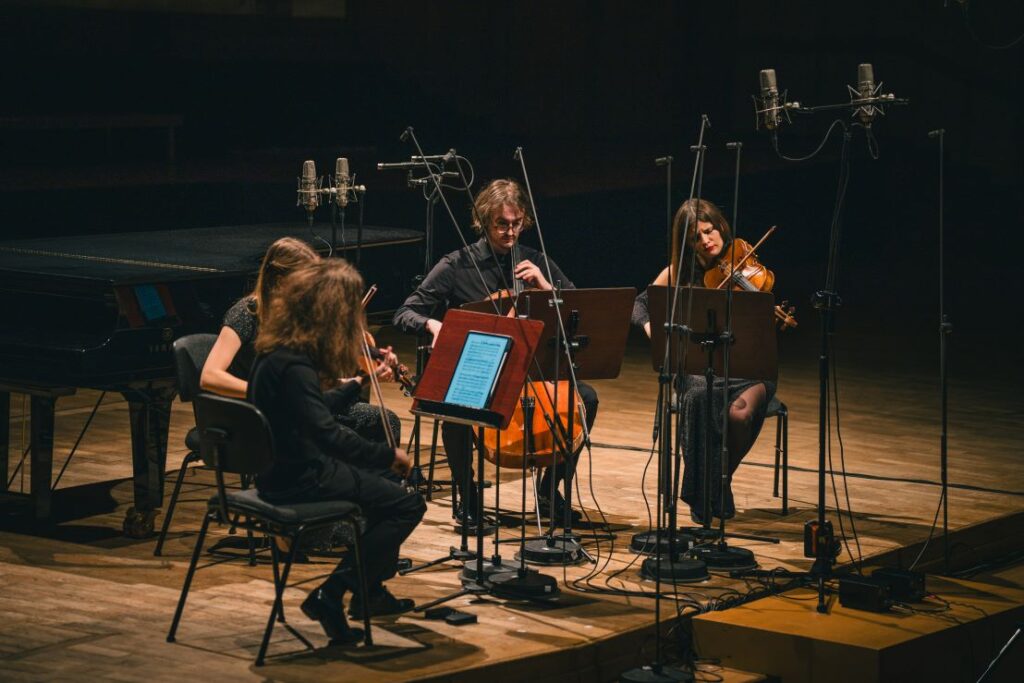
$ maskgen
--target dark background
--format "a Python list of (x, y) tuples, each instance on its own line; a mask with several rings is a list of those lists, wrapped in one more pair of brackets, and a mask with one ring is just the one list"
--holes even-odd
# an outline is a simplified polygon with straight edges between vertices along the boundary
[[(805, 105), (842, 102), (861, 62), (871, 62), (884, 90), (912, 100), (874, 123), (881, 158), (871, 160), (862, 130), (854, 128), (839, 272), (840, 330), (853, 330), (848, 349), (864, 348), (933, 369), (938, 321), (938, 147), (926, 132), (946, 129), (946, 294), (960, 366), (1017, 379), (1021, 351), (1019, 289), (1024, 155), (1019, 86), (1024, 70), (1024, 43), (993, 50), (1024, 32), (1024, 6), (1015, 1), (819, 2), (531, 2), (263, 1), (162, 3), (178, 11), (137, 11), (145, 3), (128, 1), (6, 3), (0, 11), (1, 115), (0, 226), (4, 238), (110, 232), (302, 220), (293, 192), (303, 159), (314, 159), (323, 174), (344, 154), (368, 190), (364, 208), (367, 223), (421, 229), (425, 204), (400, 173), (377, 173), (375, 162), (405, 160), (413, 151), (398, 135), (412, 124), (429, 155), (455, 147), (475, 164), (478, 190), (489, 178), (521, 175), (512, 150), (522, 145), (550, 253), (580, 286), (645, 285), (665, 263), (665, 175), (653, 158), (674, 155), (673, 206), (686, 197), (700, 114), (711, 117), (704, 194), (732, 214), (734, 158), (724, 143), (744, 142), (737, 232), (754, 242), (770, 224), (780, 226), (761, 254), (777, 275), (776, 293), (795, 302), (802, 325), (788, 344), (804, 351), (816, 342), (816, 316), (807, 301), (823, 279), (838, 174), (839, 136), (833, 136), (813, 161), (782, 162), (755, 126), (751, 100), (760, 68), (776, 68), (780, 87)], [(174, 164), (168, 162), (163, 129), (81, 130), (25, 127), (25, 122), (110, 113), (180, 115)], [(815, 149), (835, 115), (799, 118), (779, 135), (782, 151), (795, 156)], [(438, 211), (437, 254), (458, 245), (447, 216)], [(448, 194), (463, 225), (469, 213), (464, 195)]]

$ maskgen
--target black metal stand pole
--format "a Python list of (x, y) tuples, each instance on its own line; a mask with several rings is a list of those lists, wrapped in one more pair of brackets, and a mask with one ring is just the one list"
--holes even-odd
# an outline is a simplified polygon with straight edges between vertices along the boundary
[(944, 128), (929, 132), (929, 137), (938, 139), (938, 242), (939, 250), (938, 273), (939, 313), (939, 335), (941, 412), (940, 458), (941, 488), (941, 498), (943, 510), (943, 544), (944, 572), (948, 574), (951, 568), (950, 562), (948, 526), (948, 433), (947, 429), (948, 413), (948, 400), (947, 351), (948, 337), (952, 332), (952, 325), (945, 311), (944, 280)]

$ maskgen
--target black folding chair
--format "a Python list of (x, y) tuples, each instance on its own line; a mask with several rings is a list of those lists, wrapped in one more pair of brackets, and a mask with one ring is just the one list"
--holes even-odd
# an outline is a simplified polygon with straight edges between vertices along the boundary
[[(217, 338), (213, 333), (190, 334), (174, 341), (173, 349), (179, 396), (182, 402), (193, 402), (195, 397), (200, 393), (200, 378), (203, 366)], [(160, 556), (169, 528), (188, 466), (201, 460), (198, 430), (193, 426), (186, 435), (185, 442), (188, 450), (182, 462), (166, 511), (154, 552), (154, 556)]]
[[(263, 500), (256, 489), (230, 490), (224, 486), (224, 474), (235, 474), (252, 477), (269, 469), (274, 457), (273, 439), (267, 419), (256, 407), (244, 401), (201, 393), (195, 399), (198, 432), (203, 460), (215, 469), (217, 493), (209, 501), (167, 640), (173, 643), (210, 523), (229, 524), (235, 517), (240, 527), (289, 541), (282, 570), (277, 544), (272, 542), (270, 548), (273, 561), (275, 598), (255, 664), (262, 666), (275, 622), (280, 620), (292, 634), (310, 648), (310, 642), (286, 622), (282, 598), (296, 553), (304, 534), (323, 527), (344, 524), (351, 530), (350, 547), (354, 553), (362, 605), (369, 604), (362, 557), (361, 535), (364, 522), (358, 504), (335, 500), (276, 505)], [(373, 645), (369, 610), (364, 610), (364, 644)]]

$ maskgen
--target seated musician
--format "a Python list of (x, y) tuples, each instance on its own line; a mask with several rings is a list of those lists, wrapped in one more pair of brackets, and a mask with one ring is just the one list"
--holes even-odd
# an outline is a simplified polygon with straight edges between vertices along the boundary
[(270, 469), (256, 478), (256, 486), (262, 497), (275, 503), (339, 499), (358, 502), (368, 523), (363, 536), (363, 559), (369, 591), (369, 606), (359, 603), (353, 557), (348, 553), (327, 580), (308, 595), (301, 608), (308, 617), (319, 621), (333, 642), (352, 642), (362, 637), (357, 629), (349, 629), (343, 610), (343, 594), (354, 591), (349, 614), (360, 618), (365, 608), (373, 615), (392, 614), (412, 609), (413, 601), (397, 599), (382, 584), (396, 573), (400, 545), (419, 523), (426, 509), (421, 495), (409, 491), (396, 480), (409, 472), (411, 463), (404, 450), (369, 441), (340, 426), (333, 416), (337, 404), (345, 401), (346, 388), (335, 378), (352, 375), (359, 366), (364, 327), (361, 300), (363, 282), (355, 268), (341, 259), (317, 261), (284, 277), (267, 304), (255, 346), (257, 352), (246, 396), (268, 418), (275, 440), (275, 459)]
[[(524, 281), (528, 287), (544, 290), (575, 288), (554, 262), (550, 262), (553, 283), (548, 281), (542, 268), (545, 256), (533, 248), (519, 246), (520, 260), (513, 271), (510, 253), (524, 231), (532, 225), (524, 190), (515, 180), (499, 179), (491, 182), (476, 196), (473, 227), (479, 236), (479, 241), (443, 256), (421, 284), (395, 313), (394, 324), (405, 332), (429, 332), (436, 339), (442, 327), (442, 319), (447, 309), (482, 300), (512, 284), (513, 277)], [(471, 514), (478, 507), (471, 466), (466, 480), (467, 462), (471, 460), (472, 428), (445, 422), (442, 426), (442, 438), (452, 474), (463, 504), (457, 516), (471, 526), (476, 523)], [(564, 478), (566, 465), (562, 463), (554, 468), (548, 468), (539, 487), (541, 513), (550, 515), (552, 511), (561, 520), (564, 510), (564, 498), (557, 491), (554, 502), (548, 498), (552, 476), (556, 485)], [(588, 385), (579, 382), (579, 396), (585, 407), (587, 428), (592, 427), (598, 406), (597, 393)], [(573, 511), (573, 517), (578, 518), (580, 513)]]
[[(296, 269), (320, 261), (319, 255), (303, 241), (289, 236), (275, 241), (268, 249), (261, 263), (254, 290), (236, 302), (225, 314), (221, 331), (203, 367), (200, 382), (202, 390), (230, 397), (244, 398), (255, 354), (253, 345), (266, 314), (265, 302), (269, 302), (281, 280)], [(382, 442), (386, 440), (379, 410), (359, 399), (359, 391), (366, 378), (359, 374), (353, 379), (349, 403), (337, 406), (336, 420), (368, 439)], [(380, 350), (383, 361), (378, 364), (376, 374), (381, 381), (390, 381), (394, 378), (390, 368), (398, 361), (389, 348)], [(393, 412), (387, 411), (394, 435), (400, 435), (400, 422)]]
[[(678, 208), (673, 221), (672, 263), (654, 279), (653, 285), (674, 286), (677, 274), (681, 272), (683, 285), (703, 286), (703, 273), (714, 266), (732, 239), (731, 229), (720, 209), (709, 201), (689, 199)], [(701, 517), (704, 504), (702, 487), (705, 450), (706, 407), (706, 381), (702, 375), (680, 376), (681, 408), (683, 412), (683, 447), (684, 469), (681, 497), (691, 508), (691, 515), (696, 523), (704, 523)], [(733, 473), (754, 444), (763, 424), (768, 403), (776, 390), (772, 383), (730, 378), (727, 395), (729, 404), (728, 429), (729, 475)], [(716, 379), (713, 389), (712, 442), (710, 465), (713, 516), (731, 518), (736, 514), (731, 487), (727, 485), (725, 504), (720, 501), (720, 484), (721, 415), (726, 392), (722, 379)], [(650, 317), (646, 290), (637, 297), (632, 317), (633, 324), (642, 327), (650, 338)], [(687, 224), (688, 247), (682, 264), (678, 264), (681, 234)], [(695, 266), (690, 273), (691, 255), (695, 255)]]

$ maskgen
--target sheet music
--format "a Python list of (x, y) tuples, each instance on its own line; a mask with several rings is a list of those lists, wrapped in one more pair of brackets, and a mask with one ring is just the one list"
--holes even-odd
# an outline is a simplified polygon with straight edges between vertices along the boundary
[(470, 332), (466, 337), (460, 357), (445, 397), (445, 402), (480, 409), (487, 408), (511, 345), (511, 338), (507, 336)]

